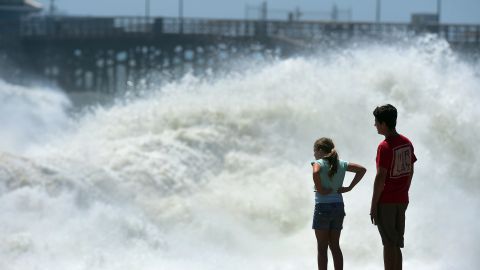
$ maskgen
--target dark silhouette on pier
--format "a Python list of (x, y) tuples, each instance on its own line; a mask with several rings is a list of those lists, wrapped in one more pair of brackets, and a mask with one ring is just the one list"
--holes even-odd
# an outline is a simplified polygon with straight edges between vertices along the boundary
[(179, 18), (116, 17), (83, 17), (37, 16), (27, 18), (0, 20), (0, 60), (11, 68), (2, 71), (7, 78), (20, 80), (28, 74), (54, 82), (64, 89), (70, 91), (91, 91), (114, 92), (125, 88), (129, 81), (136, 86), (140, 80), (151, 81), (149, 74), (162, 73), (175, 77), (189, 72), (200, 74), (209, 70), (216, 71), (228, 60), (247, 55), (256, 54), (265, 56), (282, 57), (324, 46), (341, 46), (363, 40), (387, 40), (398, 34), (416, 35), (426, 33), (433, 33), (449, 42), (452, 48), (478, 54), (480, 46), (480, 25), (446, 25), (422, 23), (372, 23), (304, 21), (247, 20), (224, 20)]

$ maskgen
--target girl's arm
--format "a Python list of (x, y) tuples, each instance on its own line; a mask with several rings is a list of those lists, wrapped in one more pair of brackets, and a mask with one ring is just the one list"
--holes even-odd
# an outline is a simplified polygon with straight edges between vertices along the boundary
[(316, 191), (323, 195), (324, 195), (328, 194), (332, 192), (332, 189), (328, 189), (324, 188), (321, 184), (320, 172), (321, 168), (319, 164), (317, 163), (313, 163), (313, 174), (312, 172), (313, 180), (315, 185)]
[(360, 180), (362, 179), (365, 174), (367, 170), (363, 166), (353, 163), (349, 163), (347, 167), (347, 171), (355, 173), (355, 175), (352, 181), (348, 187), (341, 187), (338, 191), (338, 193), (344, 193), (349, 191), (353, 189), (353, 187), (357, 185)]

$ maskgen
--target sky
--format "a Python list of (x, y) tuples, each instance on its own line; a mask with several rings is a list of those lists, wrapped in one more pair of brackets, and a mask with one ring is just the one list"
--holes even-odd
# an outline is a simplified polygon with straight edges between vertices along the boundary
[[(288, 12), (293, 11), (298, 7), (300, 11), (304, 12), (303, 19), (329, 19), (334, 5), (338, 7), (340, 20), (349, 20), (348, 10), (352, 11), (350, 20), (368, 22), (375, 21), (376, 0), (267, 0), (269, 12), (268, 19), (286, 19)], [(145, 2), (150, 1), (150, 16), (178, 17), (178, 10), (179, 0), (53, 0), (60, 13), (71, 15), (108, 16), (145, 16)], [(240, 19), (246, 18), (254, 19), (259, 17), (259, 8), (263, 0), (184, 0), (184, 17), (207, 18)], [(381, 22), (409, 22), (412, 13), (436, 13), (438, 0), (381, 0)], [(447, 23), (480, 24), (480, 0), (441, 0), (441, 23)], [(42, 3), (47, 11), (51, 0), (36, 0)], [(246, 7), (250, 7), (248, 13)]]

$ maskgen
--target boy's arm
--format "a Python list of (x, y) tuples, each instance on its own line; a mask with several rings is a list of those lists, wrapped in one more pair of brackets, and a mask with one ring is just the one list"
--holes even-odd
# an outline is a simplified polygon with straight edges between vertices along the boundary
[(382, 167), (378, 167), (377, 169), (377, 173), (375, 178), (373, 191), (370, 214), (372, 223), (372, 224), (376, 225), (377, 223), (377, 208), (379, 200), (384, 188), (386, 176), (387, 174), (387, 169), (386, 169)]
[(328, 194), (332, 192), (332, 189), (326, 189), (322, 187), (321, 182), (320, 174), (319, 173), (321, 169), (320, 165), (317, 163), (313, 163), (313, 170), (312, 175), (316, 190), (318, 192), (323, 195), (324, 195)]
[(412, 164), (411, 172), (408, 184), (409, 188), (410, 186), (413, 178), (414, 170), (414, 164)]

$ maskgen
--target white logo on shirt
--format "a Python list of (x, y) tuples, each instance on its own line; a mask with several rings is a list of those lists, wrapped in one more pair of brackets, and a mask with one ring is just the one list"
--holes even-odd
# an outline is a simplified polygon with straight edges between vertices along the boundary
[(412, 157), (411, 148), (407, 145), (405, 146), (400, 146), (399, 148), (393, 149), (394, 154), (392, 170), (391, 171), (391, 177), (396, 178), (402, 177), (409, 174), (411, 172), (412, 164)]

